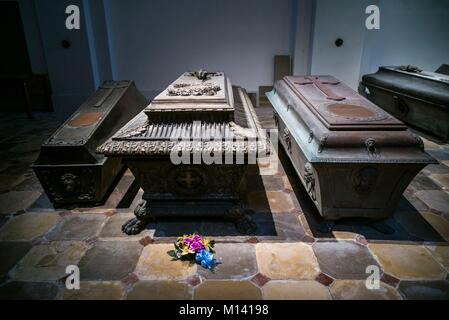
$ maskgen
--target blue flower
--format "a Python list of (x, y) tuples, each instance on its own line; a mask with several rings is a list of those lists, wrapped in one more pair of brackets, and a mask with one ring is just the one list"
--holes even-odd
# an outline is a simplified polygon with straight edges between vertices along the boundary
[(216, 263), (214, 258), (214, 254), (205, 249), (203, 249), (196, 254), (195, 259), (197, 263), (201, 264), (202, 267), (208, 269), (212, 269), (215, 265)]

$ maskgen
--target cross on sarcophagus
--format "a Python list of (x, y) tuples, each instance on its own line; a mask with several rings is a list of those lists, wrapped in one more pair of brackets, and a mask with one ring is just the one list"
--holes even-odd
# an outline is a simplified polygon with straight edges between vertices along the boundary
[(337, 85), (341, 83), (338, 81), (331, 81), (333, 80), (328, 81), (320, 80), (320, 78), (318, 77), (304, 77), (304, 80), (296, 81), (295, 84), (301, 85), (305, 85), (312, 84), (314, 85), (326, 95), (327, 99), (337, 101), (341, 101), (347, 99), (344, 97), (336, 95), (332, 90), (331, 90), (327, 87), (324, 85)]
[(186, 170), (176, 178), (177, 182), (184, 188), (193, 189), (197, 187), (202, 183), (202, 179), (200, 175), (199, 175), (194, 171), (190, 170)]

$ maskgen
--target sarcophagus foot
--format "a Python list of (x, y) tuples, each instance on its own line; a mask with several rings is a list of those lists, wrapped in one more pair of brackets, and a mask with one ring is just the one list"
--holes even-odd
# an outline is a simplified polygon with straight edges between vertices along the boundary
[(95, 153), (96, 148), (107, 140), (117, 130), (140, 112), (148, 104), (148, 100), (139, 92), (132, 81), (105, 81), (67, 121), (42, 145), (40, 154), (33, 166), (34, 170), (50, 200), (57, 206), (83, 203), (98, 204), (104, 201), (108, 191), (124, 167), (120, 159), (112, 159)]
[(416, 174), (428, 164), (437, 162), (425, 152), (421, 138), (407, 130), (405, 125), (336, 79), (330, 76), (306, 76), (302, 77), (286, 77), (275, 84), (274, 90), (267, 95), (275, 110), (275, 118), (279, 131), (279, 138), (306, 189), (321, 215), (327, 219), (337, 219), (347, 217), (362, 217), (374, 219), (385, 218), (393, 214), (404, 191)]
[(363, 76), (362, 80), (359, 87), (359, 92), (367, 98), (386, 111), (411, 126), (431, 134), (443, 140), (449, 140), (449, 76), (442, 74), (424, 71), (412, 66), (401, 66), (399, 67), (380, 67), (377, 73)]
[(252, 231), (255, 227), (240, 199), (240, 186), (246, 171), (252, 166), (257, 167), (257, 157), (266, 155), (268, 147), (267, 138), (260, 126), (249, 98), (244, 89), (232, 86), (226, 76), (220, 72), (209, 73), (202, 71), (193, 73), (185, 73), (154, 99), (148, 107), (120, 130), (109, 140), (96, 150), (112, 159), (121, 159), (131, 170), (137, 181), (144, 191), (142, 201), (135, 209), (135, 218), (123, 225), (123, 231), (128, 234), (136, 234), (142, 231), (146, 224), (157, 217), (222, 216), (236, 221), (238, 229), (243, 232)]

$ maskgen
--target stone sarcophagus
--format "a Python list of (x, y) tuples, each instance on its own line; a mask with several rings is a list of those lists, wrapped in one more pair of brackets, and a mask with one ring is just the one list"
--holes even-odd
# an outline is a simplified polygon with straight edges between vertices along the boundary
[(436, 162), (424, 150), (422, 139), (408, 131), (405, 125), (336, 79), (330, 76), (289, 76), (275, 83), (274, 90), (267, 95), (275, 110), (274, 116), (279, 130), (279, 139), (290, 158), (302, 182), (321, 215), (326, 219), (333, 220), (346, 217), (362, 217), (376, 219), (384, 218), (393, 214), (403, 192), (417, 173), (428, 164)]
[(132, 81), (105, 81), (82, 105), (41, 147), (40, 155), (33, 166), (34, 170), (50, 200), (57, 206), (82, 203), (98, 204), (104, 201), (105, 195), (118, 176), (123, 170), (123, 165), (119, 159), (110, 159), (95, 153), (95, 149), (109, 138), (112, 134), (136, 115), (148, 104), (148, 100), (139, 92)]
[(224, 73), (200, 71), (185, 73), (154, 99), (148, 107), (119, 131), (109, 140), (96, 150), (112, 159), (121, 159), (130, 169), (144, 191), (143, 199), (135, 210), (136, 217), (123, 225), (123, 231), (128, 234), (136, 234), (143, 230), (148, 222), (159, 216), (207, 216), (222, 215), (235, 220), (239, 229), (245, 232), (255, 227), (240, 201), (240, 185), (245, 172), (252, 166), (257, 169), (257, 157), (265, 154), (268, 148), (265, 134), (261, 129), (251, 102), (244, 89), (232, 86)]
[(416, 67), (408, 66), (403, 66), (399, 67), (381, 67), (376, 73), (363, 76), (362, 80), (359, 87), (359, 92), (383, 109), (404, 122), (409, 125), (427, 132), (443, 140), (449, 140), (449, 76), (444, 74), (422, 71)]

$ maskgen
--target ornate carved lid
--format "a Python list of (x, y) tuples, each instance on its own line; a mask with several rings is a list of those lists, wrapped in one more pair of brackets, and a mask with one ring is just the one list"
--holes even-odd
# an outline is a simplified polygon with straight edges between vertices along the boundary
[(194, 72), (187, 72), (183, 74), (156, 97), (144, 111), (149, 115), (154, 113), (167, 112), (208, 112), (221, 111), (234, 112), (234, 105), (231, 86), (229, 81), (223, 72), (209, 72), (201, 70)]
[(292, 76), (287, 76), (284, 80), (295, 94), (326, 127), (330, 130), (376, 130), (380, 129), (399, 130), (405, 130), (406, 128), (404, 124), (381, 109), (332, 76), (306, 76), (302, 77)]

